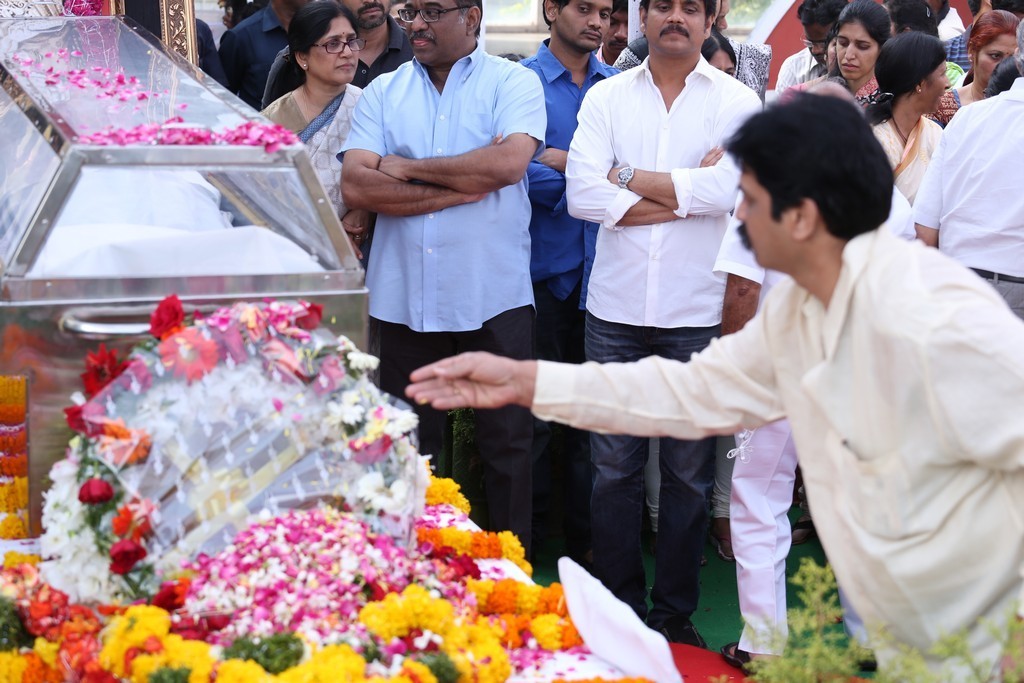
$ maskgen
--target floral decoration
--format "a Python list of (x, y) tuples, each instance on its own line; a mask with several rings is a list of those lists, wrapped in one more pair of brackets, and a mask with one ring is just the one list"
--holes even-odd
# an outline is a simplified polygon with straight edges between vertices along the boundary
[[(25, 419), (27, 402), (27, 385), (25, 376), (0, 376), (0, 538), (4, 541), (19, 541), (28, 537), (28, 511), (27, 432)], [(2, 550), (4, 564), (21, 561), (34, 562), (39, 558), (31, 553), (20, 552), (26, 548), (15, 548), (6, 543)]]
[[(411, 541), (413, 520), (426, 487), (425, 472), (410, 436), (417, 423), (414, 412), (391, 405), (365, 375), (378, 363), (343, 337), (334, 337), (321, 328), (322, 307), (306, 302), (240, 303), (202, 317), (187, 312), (174, 295), (160, 302), (151, 318), (152, 339), (139, 344), (125, 357), (103, 346), (87, 356), (83, 394), (76, 395), (66, 420), (75, 433), (65, 459), (54, 466), (44, 508), (42, 550), (50, 560), (41, 565), (46, 578), (75, 599), (107, 603), (134, 599), (156, 592), (160, 575), (199, 552), (216, 553), (260, 511), (273, 516), (283, 510), (331, 501), (365, 517), (374, 529)], [(0, 510), (16, 509), (23, 497), (13, 483), (0, 486)]]

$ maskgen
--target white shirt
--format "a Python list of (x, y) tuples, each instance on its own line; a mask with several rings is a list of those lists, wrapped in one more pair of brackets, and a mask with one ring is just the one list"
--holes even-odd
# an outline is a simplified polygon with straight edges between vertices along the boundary
[[(566, 170), (568, 208), (571, 215), (603, 225), (598, 236), (596, 257), (588, 287), (587, 310), (604, 321), (664, 328), (716, 326), (720, 321), (725, 279), (711, 272), (737, 192), (739, 171), (728, 154), (713, 168), (698, 168), (702, 158), (713, 147), (722, 145), (750, 115), (760, 110), (760, 100), (748, 87), (714, 68), (701, 58), (668, 112), (649, 71), (647, 59), (637, 67), (592, 86), (578, 114), (579, 125), (570, 146)], [(620, 228), (617, 221), (642, 197), (607, 181), (610, 168), (628, 165), (650, 171), (671, 172), (679, 207), (676, 220), (651, 225)]]
[(946, 16), (938, 25), (939, 38), (944, 42), (956, 37), (965, 31), (965, 27), (956, 9), (951, 6)]
[(791, 87), (824, 75), (828, 70), (816, 60), (809, 50), (805, 48), (785, 59), (780, 68), (775, 87), (776, 92), (780, 93)]
[(967, 629), (970, 652), (994, 662), (1000, 649), (978, 617), (1005, 624), (1006, 610), (1022, 596), (1024, 561), (1024, 422), (1016, 414), (1024, 389), (1024, 326), (990, 285), (934, 249), (876, 230), (851, 240), (844, 249), (842, 269), (828, 308), (790, 279), (776, 285), (759, 314), (739, 332), (715, 340), (686, 364), (654, 356), (634, 364), (574, 365), (539, 362), (533, 408), (536, 416), (599, 432), (692, 439), (755, 428), (786, 415), (790, 420), (816, 527), (839, 582), (868, 627), (883, 625), (889, 632), (877, 655), (882, 668), (899, 656), (894, 647), (903, 643), (925, 651), (943, 635)]
[(959, 110), (945, 129), (917, 194), (914, 210), (916, 223), (939, 230), (939, 249), (967, 266), (1018, 277), (1024, 276), (1024, 194), (1021, 181), (1024, 164), (1024, 79), (1018, 78), (1010, 89), (996, 97), (976, 102)]

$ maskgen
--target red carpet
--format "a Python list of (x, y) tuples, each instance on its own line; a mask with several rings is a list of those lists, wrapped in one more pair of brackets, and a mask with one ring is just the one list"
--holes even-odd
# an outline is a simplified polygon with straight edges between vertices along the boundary
[(728, 676), (728, 680), (739, 682), (747, 680), (739, 670), (727, 664), (719, 653), (697, 648), (692, 646), (669, 643), (676, 666), (683, 675), (685, 683), (701, 683), (723, 676)]

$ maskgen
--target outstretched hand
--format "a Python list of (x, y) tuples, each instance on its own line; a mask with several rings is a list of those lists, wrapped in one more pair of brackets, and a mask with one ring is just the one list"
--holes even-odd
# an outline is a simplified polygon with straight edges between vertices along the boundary
[(406, 390), (406, 395), (418, 404), (430, 404), (434, 409), (443, 410), (468, 407), (489, 409), (514, 404), (530, 407), (532, 403), (536, 379), (536, 361), (517, 361), (481, 352), (471, 352), (462, 354), (422, 367), (411, 374), (411, 383)]

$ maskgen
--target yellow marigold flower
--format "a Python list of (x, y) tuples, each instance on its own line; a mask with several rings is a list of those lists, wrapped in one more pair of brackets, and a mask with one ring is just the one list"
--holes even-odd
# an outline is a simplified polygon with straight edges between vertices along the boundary
[(124, 678), (127, 674), (124, 668), (125, 653), (132, 648), (142, 648), (149, 637), (156, 637), (162, 641), (169, 633), (171, 623), (170, 616), (165, 610), (147, 605), (136, 605), (129, 608), (111, 622), (104, 644), (99, 656), (99, 661), (102, 667), (116, 676)]
[(516, 603), (516, 610), (518, 614), (529, 615), (537, 614), (541, 593), (544, 588), (535, 584), (520, 584), (520, 590), (518, 591)]
[(47, 666), (52, 667), (56, 666), (58, 652), (60, 646), (60, 642), (51, 642), (41, 637), (37, 637), (34, 643), (33, 650)]
[(461, 492), (460, 486), (453, 479), (431, 477), (426, 494), (426, 504), (430, 505), (449, 504), (468, 515), (470, 511), (470, 505), (468, 500)]
[[(438, 683), (437, 679), (426, 665), (409, 659), (405, 659), (402, 665), (400, 676), (407, 679), (411, 683)], [(394, 681), (400, 680), (396, 678)]]
[(159, 669), (167, 665), (167, 659), (164, 652), (150, 654), (143, 654), (136, 657), (132, 660), (131, 667), (131, 683), (148, 683), (150, 675)]
[(466, 584), (467, 589), (475, 596), (478, 610), (483, 610), (486, 605), (491, 594), (495, 586), (494, 580), (477, 580), (467, 577)]
[(27, 537), (27, 530), (24, 522), (18, 514), (6, 514), (0, 522), (0, 538), (5, 539), (21, 539)]
[(266, 671), (258, 664), (250, 660), (231, 659), (221, 662), (216, 669), (216, 683), (277, 683), (277, 679)]
[(555, 651), (560, 650), (562, 646), (562, 627), (561, 618), (553, 614), (545, 614), (533, 618), (530, 623), (530, 630), (540, 647), (546, 650)]
[(281, 683), (362, 683), (366, 661), (347, 645), (330, 645), (314, 652), (309, 660), (280, 674), (277, 680)]
[(9, 551), (4, 555), (3, 566), (6, 569), (10, 569), (15, 568), (23, 564), (37, 565), (41, 560), (41, 556), (34, 554), (26, 554), (16, 551)]
[(28, 666), (28, 661), (16, 651), (10, 652), (0, 652), (0, 681), (21, 681), (24, 673)]
[(204, 642), (195, 640), (188, 640), (172, 633), (164, 641), (166, 660), (166, 666), (174, 668), (186, 668), (190, 669), (189, 683), (208, 683), (216, 661), (212, 655), (210, 646)]
[(491, 629), (474, 624), (454, 629), (444, 641), (441, 648), (454, 662), (460, 674), (459, 683), (501, 683), (511, 675), (512, 668), (506, 651)]
[(406, 636), (414, 629), (428, 630), (443, 637), (452, 628), (454, 621), (454, 607), (445, 600), (433, 598), (427, 590), (420, 586), (414, 584), (409, 586), (399, 595), (393, 593), (386, 596), (384, 600), (370, 603), (360, 610), (359, 620), (374, 634), (386, 641)]
[(533, 571), (531, 565), (525, 560), (525, 551), (519, 539), (511, 531), (502, 531), (498, 533), (498, 537), (501, 544), (502, 556), (520, 567), (528, 576), (532, 576)]

